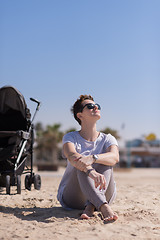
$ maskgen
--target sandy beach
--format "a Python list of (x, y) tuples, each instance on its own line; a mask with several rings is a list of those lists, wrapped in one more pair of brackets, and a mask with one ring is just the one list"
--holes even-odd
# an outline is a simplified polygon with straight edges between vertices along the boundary
[(33, 186), (31, 191), (24, 190), (24, 176), (22, 176), (22, 191), (21, 195), (16, 194), (16, 187), (11, 187), (11, 195), (6, 195), (5, 189), (1, 189), (0, 194), (1, 203), (0, 206), (0, 240), (21, 239), (49, 239), (60, 240), (69, 239), (86, 240), (90, 239), (94, 240), (119, 239), (117, 240), (142, 239), (160, 239), (160, 212), (159, 208), (160, 204), (160, 169), (145, 169), (115, 170), (114, 174), (117, 186), (117, 197), (115, 201), (112, 205), (113, 210), (118, 213), (119, 217), (115, 223), (104, 224), (100, 212), (95, 212), (94, 217), (89, 220), (79, 220), (79, 216), (81, 212), (77, 210), (69, 211), (62, 209), (56, 197), (58, 186), (64, 171), (64, 168), (60, 168), (57, 172), (39, 172), (42, 179), (42, 187), (40, 191), (35, 190)]

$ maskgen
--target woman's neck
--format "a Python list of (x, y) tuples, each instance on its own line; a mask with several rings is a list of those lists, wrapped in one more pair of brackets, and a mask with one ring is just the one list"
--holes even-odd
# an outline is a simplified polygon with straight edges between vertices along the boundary
[(85, 126), (81, 126), (81, 131), (80, 129), (79, 133), (81, 136), (82, 137), (88, 141), (95, 141), (99, 135), (99, 133), (96, 129), (96, 124), (92, 125), (91, 124), (87, 125), (85, 123)]

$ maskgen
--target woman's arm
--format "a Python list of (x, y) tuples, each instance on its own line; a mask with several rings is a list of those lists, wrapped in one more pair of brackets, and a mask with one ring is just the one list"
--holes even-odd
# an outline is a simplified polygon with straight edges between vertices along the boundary
[[(80, 170), (81, 171), (88, 172), (86, 171), (92, 168), (91, 166), (91, 163), (87, 163), (84, 158), (85, 157), (82, 157), (82, 155), (77, 152), (73, 143), (69, 142), (68, 142), (63, 145), (63, 152), (66, 158), (70, 161), (71, 165)], [(82, 158), (84, 159), (84, 161), (81, 161), (81, 157)]]
[[(98, 189), (105, 189), (106, 185), (106, 181), (104, 175), (101, 174), (95, 171), (95, 169), (93, 169), (91, 165), (94, 161), (92, 155), (88, 156), (85, 157), (78, 153), (77, 153), (73, 143), (69, 142), (63, 145), (63, 150), (64, 154), (70, 162), (74, 167), (81, 171), (83, 171), (86, 173), (88, 172), (88, 175), (90, 177), (94, 180), (96, 189), (99, 185), (100, 188)], [(90, 170), (89, 173), (88, 170), (89, 170)], [(101, 153), (100, 155), (102, 155)]]
[(85, 162), (86, 164), (90, 164), (90, 165), (94, 163), (94, 162), (105, 165), (109, 166), (113, 166), (117, 163), (119, 162), (119, 151), (117, 146), (116, 145), (112, 145), (107, 149), (106, 153), (98, 154), (98, 159), (95, 161), (93, 157), (93, 155), (85, 156), (87, 157), (83, 156), (80, 160), (82, 161), (80, 162)]
[(114, 166), (115, 164), (119, 162), (119, 150), (117, 146), (115, 145), (110, 145), (112, 146), (108, 147), (107, 152), (102, 154), (98, 154), (98, 159), (94, 162), (101, 164), (110, 166)]

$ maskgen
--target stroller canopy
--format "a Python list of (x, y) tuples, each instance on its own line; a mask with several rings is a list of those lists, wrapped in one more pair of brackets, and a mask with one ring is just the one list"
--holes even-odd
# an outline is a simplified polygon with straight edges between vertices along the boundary
[(11, 86), (5, 86), (1, 88), (0, 89), (0, 131), (7, 131), (22, 130), (26, 130), (27, 126), (27, 120), (31, 119), (30, 118), (30, 113), (29, 109), (28, 109), (24, 98), (22, 94), (15, 88)]
[(18, 111), (20, 111), (23, 117), (25, 118), (26, 116), (26, 110), (27, 106), (25, 100), (23, 96), (16, 88), (9, 86), (5, 86), (1, 88), (0, 89), (0, 112), (1, 114), (5, 114), (8, 110), (12, 109)]

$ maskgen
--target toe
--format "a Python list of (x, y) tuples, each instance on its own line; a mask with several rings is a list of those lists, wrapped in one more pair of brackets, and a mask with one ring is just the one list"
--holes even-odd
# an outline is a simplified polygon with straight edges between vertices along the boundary
[(118, 217), (115, 213), (113, 216), (114, 221), (115, 220), (119, 219), (118, 218)]
[(112, 216), (108, 217), (107, 216), (104, 220), (104, 222), (108, 222), (113, 220), (115, 218)]
[(82, 215), (81, 213), (80, 219), (90, 219), (90, 218), (87, 214), (83, 213)]

